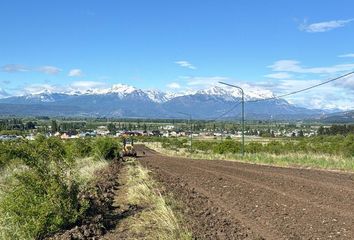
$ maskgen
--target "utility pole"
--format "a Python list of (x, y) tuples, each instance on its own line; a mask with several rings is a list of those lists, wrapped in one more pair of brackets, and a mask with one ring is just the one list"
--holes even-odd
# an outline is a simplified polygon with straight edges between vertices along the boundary
[(234, 85), (222, 82), (218, 82), (221, 84), (229, 86), (235, 88), (239, 89), (241, 92), (242, 98), (241, 96), (242, 102), (241, 101), (242, 107), (242, 124), (241, 122), (242, 128), (242, 138), (241, 153), (243, 157), (244, 155), (244, 136), (245, 126), (244, 119), (245, 121), (244, 111), (245, 113), (244, 108), (244, 91), (241, 87)]
[(190, 133), (190, 152), (192, 152), (192, 115), (189, 113), (178, 112), (178, 113), (189, 117)]

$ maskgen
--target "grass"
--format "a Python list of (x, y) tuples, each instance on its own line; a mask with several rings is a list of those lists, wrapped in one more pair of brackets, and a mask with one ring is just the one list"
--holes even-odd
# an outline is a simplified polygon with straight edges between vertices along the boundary
[[(3, 207), (0, 207), (0, 239), (13, 239), (24, 240), (35, 239), (38, 237), (35, 233), (38, 228), (40, 228), (39, 223), (43, 221), (38, 218), (28, 219), (24, 218), (18, 219), (20, 217), (7, 211), (7, 206)], [(91, 156), (86, 158), (81, 158), (76, 160), (72, 170), (73, 176), (78, 184), (80, 189), (85, 189), (88, 185), (95, 177), (94, 172), (107, 166), (109, 162), (102, 160), (97, 160)], [(26, 171), (27, 167), (23, 165), (12, 164), (1, 170), (0, 175), (0, 202), (7, 201), (9, 188), (11, 186), (17, 186), (18, 184), (14, 175)], [(22, 210), (21, 215), (29, 214), (27, 215), (33, 215), (33, 211), (38, 211), (40, 206), (38, 204), (46, 204), (47, 199), (44, 199), (36, 204), (34, 209), (29, 208), (31, 202), (35, 203), (36, 201), (31, 193), (29, 189), (24, 189), (18, 192), (20, 198), (24, 198), (26, 196), (21, 193), (27, 193), (27, 201), (29, 205), (23, 206), (23, 208), (27, 208)], [(15, 199), (10, 204), (18, 204)], [(54, 202), (48, 204), (54, 206)], [(21, 207), (20, 205), (15, 207)]]
[(303, 153), (273, 154), (267, 153), (258, 153), (256, 154), (246, 153), (243, 158), (238, 154), (227, 153), (225, 154), (216, 154), (210, 151), (206, 152), (198, 151), (191, 153), (186, 149), (183, 148), (175, 150), (162, 148), (161, 143), (143, 143), (148, 147), (168, 156), (178, 156), (196, 159), (216, 160), (226, 160), (243, 162), (259, 164), (263, 164), (287, 167), (302, 167), (335, 170), (354, 171), (354, 157), (346, 157), (338, 155), (334, 155), (313, 153), (309, 154)]
[(124, 190), (126, 193), (124, 198), (122, 198), (120, 204), (129, 205), (136, 205), (142, 208), (142, 211), (124, 220), (121, 224), (128, 227), (128, 233), (129, 239), (148, 239), (175, 240), (179, 239), (183, 240), (192, 239), (191, 235), (183, 225), (183, 221), (181, 216), (176, 210), (178, 205), (171, 197), (163, 196), (159, 190), (160, 186), (155, 182), (149, 174), (149, 171), (134, 160), (130, 160), (127, 164), (126, 168), (125, 185)]
[(74, 170), (76, 173), (76, 177), (81, 186), (85, 186), (86, 185), (95, 178), (95, 177), (94, 173), (99, 170), (103, 169), (109, 165), (108, 161), (105, 160), (101, 158), (98, 159), (94, 157), (88, 157), (84, 158), (80, 158), (75, 161), (75, 166)]

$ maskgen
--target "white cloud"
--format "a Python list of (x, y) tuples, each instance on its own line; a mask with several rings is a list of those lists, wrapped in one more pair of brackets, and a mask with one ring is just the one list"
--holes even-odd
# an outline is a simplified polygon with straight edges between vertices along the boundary
[(55, 86), (48, 84), (31, 84), (33, 85), (26, 86), (24, 89), (25, 94), (39, 94), (44, 92), (48, 92), (50, 93), (54, 92), (58, 92), (61, 90), (56, 86)]
[(344, 57), (354, 58), (354, 53), (351, 53), (347, 54), (340, 55), (337, 57), (346, 58)]
[(291, 60), (278, 60), (280, 61), (276, 61), (273, 65), (267, 66), (270, 68), (274, 71), (285, 72), (303, 73), (322, 74), (328, 74), (348, 71), (352, 71), (354, 68), (354, 64), (340, 64), (327, 67), (318, 67), (310, 68), (301, 66), (299, 61)]
[(301, 68), (302, 69), (299, 65), (300, 63), (299, 61), (291, 60), (278, 60), (280, 61), (276, 61), (273, 65), (267, 66), (270, 68), (274, 71), (279, 71), (296, 72), (301, 72)]
[(322, 81), (317, 80), (313, 80), (309, 79), (305, 80), (289, 79), (284, 80), (278, 81), (277, 85), (272, 87), (274, 90), (281, 94), (287, 93), (291, 91), (295, 91), (301, 89), (307, 88), (314, 85), (318, 84)]
[(312, 33), (321, 32), (326, 32), (334, 29), (343, 27), (354, 20), (354, 19), (348, 19), (346, 20), (335, 20), (323, 22), (308, 24), (306, 20), (302, 23), (299, 27), (300, 30)]
[(75, 89), (84, 90), (95, 88), (98, 88), (106, 86), (106, 84), (102, 82), (90, 81), (75, 81), (77, 82), (73, 82), (70, 86)]
[(68, 74), (69, 77), (81, 77), (82, 75), (83, 74), (81, 69), (71, 69)]
[(175, 63), (182, 67), (186, 68), (193, 69), (193, 70), (197, 68), (196, 67), (192, 65), (192, 64), (187, 61), (182, 60), (180, 61), (176, 61)]
[[(338, 86), (341, 86), (345, 88), (345, 89), (349, 89), (354, 91), (354, 75), (352, 75), (354, 74), (350, 75), (344, 78), (337, 82), (334, 83)], [(354, 103), (353, 104), (354, 106)]]
[(266, 75), (264, 76), (268, 78), (279, 79), (285, 79), (290, 78), (293, 76), (285, 72), (278, 72), (280, 73), (275, 73)]
[(19, 72), (41, 72), (47, 74), (53, 75), (57, 74), (62, 71), (61, 70), (60, 68), (53, 66), (43, 66), (36, 68), (23, 65), (19, 64), (7, 64), (1, 67), (1, 71), (6, 72), (12, 73)]
[(177, 82), (173, 82), (168, 84), (167, 83), (167, 87), (171, 89), (180, 89), (181, 88), (180, 84), (176, 83)]
[(30, 68), (26, 66), (19, 64), (7, 64), (1, 67), (1, 71), (6, 72), (12, 73), (19, 72), (26, 72), (30, 70)]
[(1, 88), (0, 89), (0, 98), (3, 98), (9, 96), (11, 95), (5, 90)]
[[(350, 90), (343, 90), (343, 86), (339, 84), (334, 83), (330, 84), (323, 85), (315, 89), (313, 89), (297, 94), (292, 95), (284, 98), (289, 102), (296, 105), (308, 108), (319, 109), (332, 109), (336, 108), (341, 109), (353, 109), (354, 95), (350, 94)], [(285, 80), (278, 81), (276, 85), (271, 88), (277, 95), (285, 94), (291, 92), (309, 87), (323, 82), (323, 80), (310, 79), (304, 80), (289, 79)]]
[(213, 85), (218, 84), (219, 81), (226, 81), (230, 79), (226, 77), (217, 76), (207, 77), (200, 76), (202, 77), (190, 77), (186, 78), (188, 87), (189, 86), (198, 86), (205, 87)]
[(57, 67), (53, 66), (42, 66), (38, 68), (37, 71), (52, 75), (59, 74), (57, 73), (61, 72), (61, 69)]

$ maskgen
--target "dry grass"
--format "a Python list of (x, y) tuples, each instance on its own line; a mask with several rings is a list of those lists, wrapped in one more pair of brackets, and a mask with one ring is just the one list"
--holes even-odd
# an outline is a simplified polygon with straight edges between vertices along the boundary
[(341, 155), (317, 154), (313, 153), (309, 154), (303, 153), (273, 154), (267, 153), (260, 153), (254, 154), (246, 153), (243, 158), (238, 154), (227, 153), (225, 154), (217, 154), (210, 152), (203, 152), (199, 151), (191, 153), (187, 149), (183, 149), (173, 150), (163, 148), (160, 143), (145, 143), (146, 146), (156, 151), (169, 156), (175, 156), (186, 157), (195, 159), (216, 160), (224, 160), (244, 162), (251, 163), (271, 165), (289, 167), (299, 167), (314, 168), (335, 170), (354, 171), (354, 158), (339, 156)]
[(190, 234), (182, 224), (182, 216), (175, 211), (176, 203), (170, 198), (161, 195), (158, 184), (153, 180), (149, 174), (149, 171), (134, 160), (132, 160), (127, 163), (126, 170), (126, 178), (125, 189), (126, 193), (123, 204), (128, 205), (135, 205), (142, 207), (142, 211), (126, 219), (123, 224), (128, 227), (128, 233), (129, 239), (159, 239), (163, 240), (192, 239)]
[(95, 172), (108, 166), (109, 162), (103, 159), (99, 159), (92, 157), (87, 157), (85, 158), (77, 159), (75, 162), (74, 172), (75, 171), (77, 175), (76, 177), (80, 184), (84, 186), (89, 182), (95, 177)]

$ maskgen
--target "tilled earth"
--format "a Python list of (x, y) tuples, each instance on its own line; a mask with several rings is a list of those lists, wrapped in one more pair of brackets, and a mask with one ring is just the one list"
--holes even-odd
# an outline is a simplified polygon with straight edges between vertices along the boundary
[(226, 161), (195, 160), (161, 155), (143, 146), (137, 146), (139, 152), (145, 152), (144, 156), (139, 158), (140, 162), (151, 170), (158, 180), (185, 205), (184, 215), (196, 239), (350, 239), (354, 239), (354, 174), (330, 171), (273, 167)]
[(70, 229), (61, 231), (51, 236), (44, 237), (47, 240), (90, 240), (99, 239), (111, 229), (115, 228), (120, 219), (124, 218), (134, 212), (134, 209), (128, 209), (124, 211), (117, 211), (113, 204), (115, 193), (119, 185), (118, 176), (123, 165), (117, 161), (113, 161), (107, 168), (97, 172), (95, 182), (92, 189), (82, 193), (79, 197), (88, 201), (90, 207), (86, 212), (84, 219), (83, 219)]

